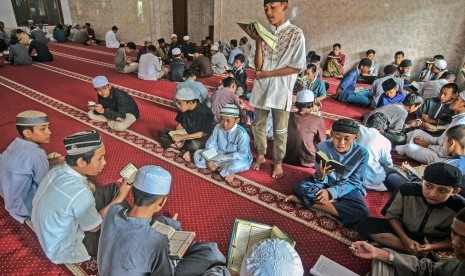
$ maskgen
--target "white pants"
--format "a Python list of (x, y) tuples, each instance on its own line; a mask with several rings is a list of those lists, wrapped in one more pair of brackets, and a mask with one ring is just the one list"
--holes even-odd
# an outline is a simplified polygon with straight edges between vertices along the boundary
[(91, 120), (102, 122), (107, 122), (107, 125), (112, 129), (118, 131), (124, 131), (129, 127), (137, 120), (135, 116), (133, 114), (127, 113), (125, 119), (121, 122), (112, 120), (108, 120), (107, 118), (102, 115), (97, 115), (92, 111), (88, 111), (88, 115)]
[(424, 140), (430, 144), (437, 144), (439, 139), (429, 134), (422, 130), (417, 129), (417, 130), (407, 133), (407, 144), (403, 146), (396, 147), (396, 150), (400, 153), (402, 153), (414, 160), (415, 160), (424, 164), (428, 164), (436, 162), (444, 161), (446, 159), (438, 155), (439, 153), (428, 148), (425, 148), (416, 144), (414, 144), (413, 139), (415, 137), (420, 137)]

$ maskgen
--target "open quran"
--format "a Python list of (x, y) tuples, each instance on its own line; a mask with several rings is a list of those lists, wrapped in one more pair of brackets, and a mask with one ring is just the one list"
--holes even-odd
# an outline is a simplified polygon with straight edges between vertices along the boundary
[(253, 38), (256, 35), (260, 36), (266, 44), (272, 48), (274, 50), (276, 46), (277, 42), (277, 37), (271, 33), (271, 32), (258, 22), (256, 21), (251, 21), (249, 22), (241, 22), (237, 23), (249, 36)]

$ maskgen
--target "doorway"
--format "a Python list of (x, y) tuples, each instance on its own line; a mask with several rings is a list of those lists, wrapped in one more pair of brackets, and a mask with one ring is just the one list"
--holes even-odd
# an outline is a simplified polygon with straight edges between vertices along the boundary
[(188, 23), (187, 4), (187, 0), (174, 0), (172, 1), (173, 5), (173, 33), (177, 35), (178, 39), (182, 39), (182, 37), (188, 33)]

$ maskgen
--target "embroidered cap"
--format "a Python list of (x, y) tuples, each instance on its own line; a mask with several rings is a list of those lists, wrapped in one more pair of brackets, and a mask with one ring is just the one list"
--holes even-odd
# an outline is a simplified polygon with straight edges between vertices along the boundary
[(99, 148), (104, 145), (98, 132), (94, 130), (87, 130), (89, 131), (84, 131), (73, 134), (69, 136), (64, 139), (64, 144), (68, 155), (77, 155), (92, 151)]
[(98, 76), (94, 78), (92, 82), (93, 82), (93, 86), (95, 89), (100, 88), (104, 86), (109, 84), (108, 79), (104, 76)]
[(221, 109), (220, 114), (220, 115), (224, 116), (228, 116), (236, 118), (240, 117), (239, 116), (239, 108), (234, 104), (227, 104)]
[(16, 125), (21, 126), (31, 126), (48, 123), (49, 122), (48, 117), (45, 113), (38, 111), (31, 110), (27, 110), (17, 114), (16, 119)]
[(309, 103), (314, 102), (314, 93), (310, 90), (302, 90), (298, 92), (296, 96), (296, 102), (303, 103)]
[(169, 194), (172, 178), (170, 173), (166, 170), (158, 166), (150, 165), (139, 168), (136, 174), (133, 186), (138, 189), (144, 192), (154, 195), (167, 195)]
[(462, 174), (460, 170), (456, 167), (450, 164), (442, 162), (436, 162), (438, 163), (433, 163), (429, 165), (425, 168), (424, 175), (424, 180), (431, 183), (444, 186), (460, 187), (462, 182)]
[(186, 88), (181, 88), (181, 89), (177, 91), (176, 96), (175, 96), (177, 100), (182, 100), (187, 101), (196, 99), (195, 94), (195, 93), (191, 88), (185, 87)]
[(352, 134), (358, 134), (359, 130), (359, 126), (354, 120), (348, 119), (342, 118), (344, 119), (339, 119), (339, 120), (333, 123), (332, 128), (333, 131), (338, 132)]
[(296, 250), (286, 241), (278, 239), (266, 239), (259, 242), (252, 246), (243, 258), (240, 274), (242, 276), (265, 275), (282, 276), (289, 275), (300, 276), (304, 274), (302, 262)]
[(392, 90), (393, 89), (397, 86), (397, 84), (393, 78), (389, 78), (387, 79), (382, 83), (382, 87), (385, 92), (388, 91)]

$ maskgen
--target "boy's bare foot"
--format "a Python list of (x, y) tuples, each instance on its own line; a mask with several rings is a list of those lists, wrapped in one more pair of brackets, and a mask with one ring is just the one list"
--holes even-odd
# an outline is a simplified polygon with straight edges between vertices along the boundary
[(183, 154), (182, 158), (183, 156), (183, 159), (187, 162), (191, 162), (191, 156), (189, 151), (187, 151)]
[(216, 166), (215, 165), (212, 161), (208, 161), (207, 164), (207, 168), (212, 172), (214, 172), (216, 170)]
[(283, 177), (284, 172), (283, 171), (282, 164), (274, 164), (274, 171), (273, 169), (272, 177), (277, 179)]
[(173, 220), (177, 220), (178, 216), (178, 213), (175, 213), (172, 218)]
[(257, 170), (257, 171), (261, 169), (260, 168), (261, 164), (265, 163), (265, 159), (264, 155), (259, 155), (256, 159), (252, 164), (252, 166), (251, 164), (252, 169)]
[(231, 183), (234, 179), (234, 175), (230, 174), (225, 177), (226, 182)]
[(290, 195), (283, 200), (285, 202), (292, 202), (300, 204), (302, 204), (301, 200), (297, 197), (294, 195)]

